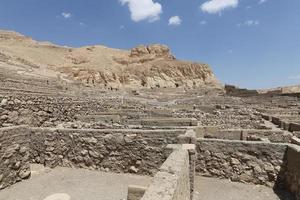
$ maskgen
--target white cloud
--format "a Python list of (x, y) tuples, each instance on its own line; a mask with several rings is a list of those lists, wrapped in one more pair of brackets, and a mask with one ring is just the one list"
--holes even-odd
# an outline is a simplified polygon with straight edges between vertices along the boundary
[(259, 0), (259, 4), (263, 4), (264, 3), (268, 1), (266, 0)]
[(207, 23), (207, 21), (203, 20), (201, 22), (200, 20), (200, 25), (206, 25)]
[(131, 13), (131, 19), (136, 22), (138, 22), (144, 20), (148, 20), (149, 22), (153, 22), (158, 20), (160, 19), (160, 15), (162, 12), (162, 8), (161, 4), (154, 2), (152, 1), (154, 0), (118, 0), (120, 1), (122, 5), (128, 4), (129, 9)]
[(222, 11), (226, 9), (232, 8), (236, 8), (238, 5), (238, 0), (209, 0), (202, 4), (200, 7), (203, 12), (208, 12), (206, 13), (215, 14), (220, 13)]
[(247, 20), (242, 23), (236, 24), (239, 26), (258, 26), (260, 23), (260, 21), (256, 20)]
[(60, 14), (66, 19), (68, 19), (72, 17), (72, 14), (71, 13), (63, 12)]
[(169, 20), (169, 25), (173, 25), (176, 26), (181, 25), (182, 20), (181, 19), (179, 16), (172, 16)]

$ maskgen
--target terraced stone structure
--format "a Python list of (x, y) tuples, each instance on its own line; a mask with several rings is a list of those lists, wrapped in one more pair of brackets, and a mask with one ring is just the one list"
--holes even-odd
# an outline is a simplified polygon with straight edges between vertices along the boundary
[[(300, 199), (300, 98), (296, 95), (266, 94), (226, 86), (229, 93), (220, 85), (207, 65), (190, 63), (176, 60), (167, 47), (159, 45), (141, 46), (128, 51), (114, 50), (96, 46), (76, 49), (61, 47), (50, 44), (40, 44), (17, 34), (9, 41), (10, 33), (0, 33), (0, 72), (0, 200), (50, 200), (54, 198), (77, 200), (111, 200), (115, 199), (142, 200), (199, 200), (220, 194), (225, 200), (232, 191), (239, 194), (239, 200), (250, 194), (257, 199)], [(113, 64), (114, 70), (124, 69), (128, 77), (123, 77), (121, 73), (111, 73), (103, 66), (86, 71), (86, 67), (99, 65), (97, 54), (103, 60)], [(21, 49), (30, 47), (31, 54), (23, 57), (12, 48), (16, 46)], [(48, 59), (35, 48), (55, 54), (56, 59), (47, 64)], [(43, 70), (56, 71), (61, 76), (51, 75), (44, 77), (39, 73)], [(213, 182), (218, 184), (202, 189), (209, 182)], [(248, 188), (245, 190), (233, 190), (239, 187)], [(140, 67), (148, 70), (145, 75)], [(232, 190), (223, 191), (228, 185)]]
[[(277, 191), (290, 191), (295, 198), (299, 198), (300, 148), (297, 144), (298, 131), (289, 129), (285, 130), (279, 117), (273, 117), (273, 112), (256, 104), (246, 104), (240, 100), (251, 102), (258, 99), (224, 96), (218, 94), (206, 97), (210, 99), (210, 103), (203, 107), (201, 98), (187, 99), (185, 95), (176, 97), (176, 103), (165, 103), (164, 99), (155, 102), (151, 101), (149, 91), (145, 91), (144, 96), (132, 97), (128, 92), (126, 99), (116, 92), (114, 97), (100, 97), (83, 100), (79, 97), (67, 96), (63, 97), (46, 95), (38, 96), (12, 94), (4, 94), (1, 99), (1, 127), (0, 132), (1, 150), (1, 187), (3, 191), (8, 190), (21, 180), (30, 178), (32, 164), (38, 164), (51, 168), (64, 167), (77, 169), (82, 168), (109, 173), (134, 174), (151, 177), (152, 181), (146, 186), (128, 185), (127, 199), (196, 199), (195, 177), (202, 176), (229, 179), (234, 182), (249, 183), (273, 188)], [(289, 114), (291, 121), (299, 115), (292, 110), (290, 114), (288, 109), (281, 109), (279, 113), (285, 112), (285, 118)], [(214, 124), (216, 117), (223, 117), (224, 124)], [(242, 118), (250, 123), (245, 127), (237, 122)], [(111, 104), (111, 99), (116, 100), (116, 104)], [(284, 99), (290, 100), (289, 97), (280, 97)], [(186, 94), (192, 96), (188, 90)]]

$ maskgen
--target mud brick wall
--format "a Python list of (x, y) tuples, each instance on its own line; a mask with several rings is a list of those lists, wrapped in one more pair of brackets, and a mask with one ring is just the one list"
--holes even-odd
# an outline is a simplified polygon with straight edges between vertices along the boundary
[(294, 145), (289, 145), (287, 152), (287, 171), (286, 183), (288, 188), (291, 192), (295, 194), (297, 200), (299, 200), (300, 198), (300, 146)]
[(31, 130), (30, 138), (31, 142), (31, 156), (32, 162), (43, 164), (50, 167), (54, 167), (58, 166), (69, 167), (87, 168), (95, 170), (100, 170), (124, 173), (133, 173), (149, 175), (154, 175), (167, 157), (164, 150), (167, 144), (172, 144), (177, 143), (177, 138), (179, 134), (184, 134), (184, 130), (173, 131), (161, 130), (148, 131), (140, 130), (76, 130), (36, 128)]
[(198, 139), (197, 144), (197, 151), (196, 172), (202, 175), (214, 177), (230, 179), (236, 182), (244, 182), (272, 186), (281, 186), (284, 182), (284, 172), (286, 168), (286, 161), (285, 154), (288, 146), (284, 144), (278, 144), (258, 142), (235, 141), (211, 139)]
[(0, 189), (5, 188), (23, 179), (29, 178), (30, 174), (29, 158), (29, 146), (28, 135), (29, 133), (27, 127), (13, 127), (11, 128), (1, 128), (0, 131)]

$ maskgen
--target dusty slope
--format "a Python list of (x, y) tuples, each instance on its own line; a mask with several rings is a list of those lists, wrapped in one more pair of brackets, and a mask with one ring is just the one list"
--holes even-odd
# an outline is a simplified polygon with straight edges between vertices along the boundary
[(192, 88), (195, 87), (208, 85), (212, 86), (221, 87), (208, 65), (176, 60), (167, 47), (162, 45), (140, 46), (129, 51), (109, 48), (102, 46), (92, 46), (77, 48), (62, 47), (46, 42), (38, 42), (30, 38), (14, 32), (6, 31), (0, 31), (0, 68), (5, 68), (9, 70), (15, 70), (19, 74), (41, 77), (52, 78), (70, 82), (79, 82), (86, 85), (101, 87), (116, 88), (127, 87), (132, 88), (149, 87), (174, 87), (183, 86)]

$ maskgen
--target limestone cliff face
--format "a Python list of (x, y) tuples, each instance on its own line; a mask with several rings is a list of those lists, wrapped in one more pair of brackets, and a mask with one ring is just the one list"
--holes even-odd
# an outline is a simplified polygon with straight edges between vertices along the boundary
[(177, 60), (171, 53), (167, 46), (157, 44), (146, 46), (139, 46), (128, 51), (126, 50), (113, 49), (102, 46), (90, 46), (78, 48), (61, 47), (47, 42), (38, 42), (15, 32), (0, 31), (0, 68), (5, 67), (9, 69), (14, 70), (25, 75), (49, 77), (58, 79), (72, 83), (80, 83), (85, 85), (97, 87), (120, 88), (133, 88), (174, 87), (184, 87), (193, 88), (206, 85), (218, 87), (221, 87), (208, 65)]

